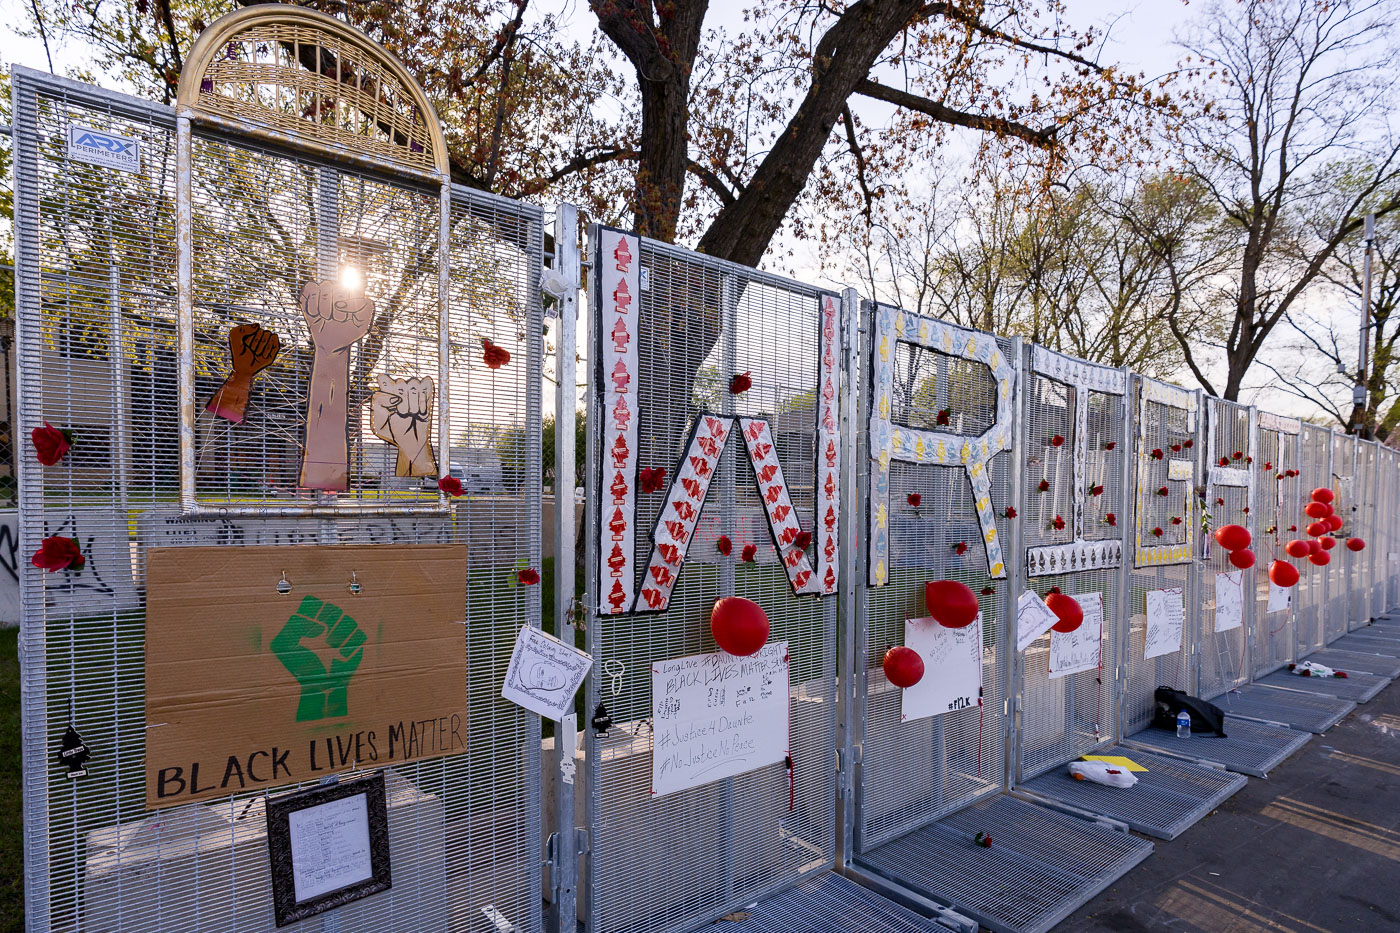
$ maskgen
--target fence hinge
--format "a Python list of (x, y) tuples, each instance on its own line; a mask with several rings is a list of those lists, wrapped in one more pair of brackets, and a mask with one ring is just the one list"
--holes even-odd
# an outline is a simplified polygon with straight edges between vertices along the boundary
[(554, 864), (556, 845), (557, 833), (552, 833), (545, 839), (544, 854), (544, 866), (552, 868)]
[(583, 855), (588, 854), (591, 850), (589, 831), (585, 828), (580, 827), (575, 829), (576, 835), (576, 855)]

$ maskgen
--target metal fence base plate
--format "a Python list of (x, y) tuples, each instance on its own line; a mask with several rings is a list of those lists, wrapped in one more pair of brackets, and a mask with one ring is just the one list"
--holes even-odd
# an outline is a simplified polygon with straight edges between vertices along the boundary
[(1322, 695), (1338, 697), (1360, 703), (1366, 703), (1388, 685), (1391, 678), (1357, 671), (1350, 671), (1347, 678), (1323, 677), (1304, 677), (1282, 670), (1257, 680), (1257, 684)]
[(1254, 684), (1248, 684), (1215, 698), (1213, 702), (1231, 716), (1284, 725), (1293, 729), (1321, 734), (1338, 722), (1355, 708), (1355, 702), (1335, 697)]
[(1347, 635), (1331, 643), (1328, 647), (1337, 650), (1354, 651), (1380, 655), (1388, 657), (1400, 657), (1400, 640), (1373, 636), (1368, 630)]
[(766, 933), (887, 933), (947, 933), (949, 928), (891, 901), (864, 887), (835, 873), (827, 872), (819, 877), (770, 896), (744, 911), (750, 915), (736, 929)]
[(1223, 764), (1230, 771), (1263, 778), (1275, 767), (1311, 740), (1311, 733), (1230, 716), (1226, 721), (1227, 738), (1196, 736), (1184, 739), (1178, 738), (1173, 731), (1151, 728), (1143, 730), (1128, 738), (1125, 744), (1131, 748), (1145, 748), (1179, 758)]
[[(881, 846), (858, 859), (863, 867), (915, 892), (949, 904), (997, 933), (1045, 933), (1144, 859), (1153, 851), (1153, 844), (1131, 834), (1057, 812), (1002, 794), (971, 806)], [(972, 841), (979, 831), (992, 836), (992, 845), (984, 850)]]
[(1137, 773), (1138, 783), (1130, 788), (1116, 788), (1072, 778), (1064, 765), (1019, 786), (1024, 790), (1125, 823), (1138, 832), (1166, 840), (1175, 838), (1246, 785), (1248, 779), (1242, 775), (1212, 767), (1114, 746), (1093, 754), (1127, 756), (1149, 770)]
[(1306, 659), (1334, 668), (1350, 672), (1359, 671), (1393, 679), (1400, 676), (1400, 658), (1392, 657), (1368, 652), (1328, 648), (1307, 655)]

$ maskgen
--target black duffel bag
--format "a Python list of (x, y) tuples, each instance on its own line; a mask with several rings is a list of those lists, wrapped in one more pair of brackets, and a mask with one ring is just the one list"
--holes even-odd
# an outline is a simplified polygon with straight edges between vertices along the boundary
[(1155, 708), (1152, 725), (1159, 728), (1175, 731), (1178, 712), (1184, 709), (1189, 713), (1193, 734), (1212, 734), (1227, 737), (1223, 728), (1225, 715), (1220, 708), (1209, 702), (1166, 686), (1159, 686), (1155, 691)]

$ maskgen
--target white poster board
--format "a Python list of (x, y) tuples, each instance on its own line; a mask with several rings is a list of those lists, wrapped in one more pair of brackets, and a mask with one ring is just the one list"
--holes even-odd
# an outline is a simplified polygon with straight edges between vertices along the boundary
[(1219, 572), (1215, 574), (1215, 609), (1214, 632), (1219, 633), (1243, 627), (1243, 570), (1237, 570), (1232, 572)]
[(908, 619), (905, 624), (904, 645), (916, 651), (924, 662), (924, 675), (918, 683), (903, 690), (901, 700), (901, 722), (926, 718), (975, 706), (980, 702), (982, 670), (982, 622), (980, 612), (971, 624), (958, 628), (947, 628), (931, 618)]
[(1146, 633), (1144, 658), (1149, 659), (1181, 650), (1184, 624), (1184, 612), (1183, 589), (1178, 587), (1150, 591), (1146, 592)]
[(1103, 619), (1102, 593), (1097, 592), (1072, 594), (1083, 610), (1083, 621), (1076, 630), (1066, 633), (1052, 630), (1049, 655), (1049, 679), (1056, 679), (1083, 671), (1097, 669), (1101, 662)]
[(737, 775), (769, 764), (784, 762), (789, 752), (789, 667), (786, 641), (767, 644), (751, 657), (735, 657), (723, 651), (657, 662), (652, 669), (653, 733), (652, 794), (660, 796)]
[(330, 892), (370, 880), (374, 877), (370, 850), (369, 819), (366, 794), (361, 793), (294, 811), (289, 814), (289, 837), (293, 878), (296, 901), (300, 903)]
[(1269, 592), (1266, 613), (1272, 613), (1286, 610), (1290, 607), (1292, 587), (1281, 587), (1270, 581), (1269, 586)]
[(540, 715), (559, 721), (573, 709), (573, 697), (593, 664), (592, 656), (571, 646), (566, 645), (537, 628), (525, 626), (518, 635), (502, 686), (502, 697)]
[(1023, 651), (1052, 626), (1058, 619), (1039, 595), (1027, 589), (1018, 599), (1017, 608), (1017, 651)]

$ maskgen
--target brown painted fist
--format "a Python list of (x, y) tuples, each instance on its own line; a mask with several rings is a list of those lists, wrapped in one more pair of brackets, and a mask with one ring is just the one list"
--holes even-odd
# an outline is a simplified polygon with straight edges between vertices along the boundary
[(206, 406), (206, 410), (219, 417), (234, 423), (241, 423), (244, 419), (253, 376), (273, 363), (280, 350), (280, 340), (275, 332), (264, 329), (257, 323), (244, 323), (231, 328), (228, 337), (231, 358), (232, 372)]

